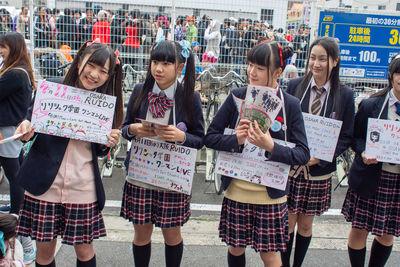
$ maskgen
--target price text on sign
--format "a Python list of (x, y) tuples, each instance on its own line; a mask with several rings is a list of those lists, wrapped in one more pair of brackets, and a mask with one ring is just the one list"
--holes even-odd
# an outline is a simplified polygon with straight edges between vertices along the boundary
[(400, 16), (396, 16), (369, 14), (346, 13), (340, 12), (320, 11), (319, 32), (319, 36), (328, 36), (333, 37), (339, 40), (341, 59), (341, 64), (340, 75), (347, 77), (372, 78), (387, 79), (387, 70), (391, 57), (400, 51)]
[(104, 144), (108, 144), (107, 136), (111, 131), (115, 107), (116, 97), (102, 94), (56, 83), (45, 81), (41, 81), (37, 89), (32, 116), (32, 125), (36, 132), (68, 138), (98, 143)]
[(192, 182), (194, 174), (194, 170), (197, 152), (196, 149), (191, 148), (156, 140), (144, 138), (140, 138), (134, 137), (132, 141), (130, 159), (129, 163), (128, 178), (139, 181), (159, 187), (187, 194), (191, 193)]
[(369, 118), (367, 132), (366, 149), (365, 153), (367, 158), (376, 158), (379, 162), (384, 162), (400, 164), (400, 122), (398, 121), (385, 120)]
[[(281, 190), (285, 190), (290, 169), (290, 165), (278, 162), (268, 161), (264, 155), (265, 150), (251, 144), (246, 141), (245, 146), (242, 153), (219, 152), (216, 165), (216, 173), (238, 179), (274, 188)], [(286, 143), (290, 147), (294, 147), (294, 143)], [(275, 142), (279, 142), (281, 144), (285, 144), (280, 140), (274, 140)]]
[(322, 117), (314, 115), (307, 113), (303, 113), (305, 127), (307, 138), (308, 146), (310, 150), (311, 157), (330, 162), (332, 162), (338, 140), (340, 132), (342, 125), (342, 121)]

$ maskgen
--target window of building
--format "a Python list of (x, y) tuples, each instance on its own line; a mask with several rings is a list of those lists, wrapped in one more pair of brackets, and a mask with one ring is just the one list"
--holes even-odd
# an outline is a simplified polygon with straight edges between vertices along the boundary
[(378, 5), (378, 10), (386, 10), (386, 5)]
[(268, 22), (269, 24), (273, 24), (273, 16), (274, 10), (272, 9), (261, 9), (261, 20), (264, 21)]

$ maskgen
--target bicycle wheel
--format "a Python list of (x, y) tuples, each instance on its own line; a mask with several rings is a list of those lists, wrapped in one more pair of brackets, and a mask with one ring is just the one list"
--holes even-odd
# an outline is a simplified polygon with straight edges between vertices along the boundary
[(215, 190), (218, 195), (219, 195), (223, 192), (221, 179), (221, 175), (216, 173), (216, 164), (217, 160), (218, 152), (214, 150), (213, 152), (213, 156), (212, 165), (210, 171), (211, 176), (212, 174), (212, 179), (214, 182)]

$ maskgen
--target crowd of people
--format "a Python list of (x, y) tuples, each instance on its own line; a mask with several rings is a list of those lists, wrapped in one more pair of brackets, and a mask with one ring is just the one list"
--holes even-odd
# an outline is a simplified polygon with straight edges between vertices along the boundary
[[(84, 10), (65, 8), (62, 13), (57, 9), (51, 9), (41, 6), (36, 9), (34, 20), (35, 47), (48, 47), (59, 48), (63, 45), (69, 46), (76, 51), (87, 40), (99, 38), (103, 43), (110, 44), (113, 48), (129, 54), (142, 54), (148, 52), (152, 44), (162, 39), (171, 39), (173, 30), (175, 41), (187, 40), (190, 45), (199, 45), (197, 56), (203, 68), (211, 68), (215, 63), (236, 64), (244, 64), (246, 60), (246, 53), (261, 39), (274, 40), (283, 45), (289, 45), (294, 48), (295, 56), (291, 58), (292, 64), (299, 68), (304, 68), (310, 39), (310, 29), (308, 25), (302, 24), (297, 26), (291, 25), (287, 29), (276, 28), (266, 21), (256, 20), (245, 18), (227, 18), (222, 21), (210, 18), (207, 14), (201, 17), (189, 16), (178, 16), (175, 23), (175, 28), (171, 29), (171, 18), (161, 14), (156, 15), (135, 10), (130, 11), (121, 9), (116, 11), (104, 10), (99, 6), (90, 7)], [(3, 19), (1, 26), (2, 32), (16, 30), (29, 39), (29, 28), (28, 9), (23, 7), (20, 14), (12, 19), (5, 9), (0, 15)], [(126, 63), (136, 65), (139, 69), (144, 65), (141, 57), (126, 56)]]

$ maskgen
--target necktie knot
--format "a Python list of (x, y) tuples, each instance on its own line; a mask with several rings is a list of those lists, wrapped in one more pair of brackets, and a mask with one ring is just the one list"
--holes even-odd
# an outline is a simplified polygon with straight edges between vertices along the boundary
[(152, 114), (153, 118), (162, 118), (165, 116), (165, 112), (173, 106), (174, 101), (170, 99), (166, 96), (165, 92), (162, 91), (158, 94), (154, 94), (156, 93), (150, 92), (148, 95), (149, 106), (149, 110)]
[(318, 95), (315, 97), (320, 98), (324, 91), (325, 91), (324, 87), (319, 88), (316, 86), (314, 86), (314, 90), (316, 91), (316, 95)]

